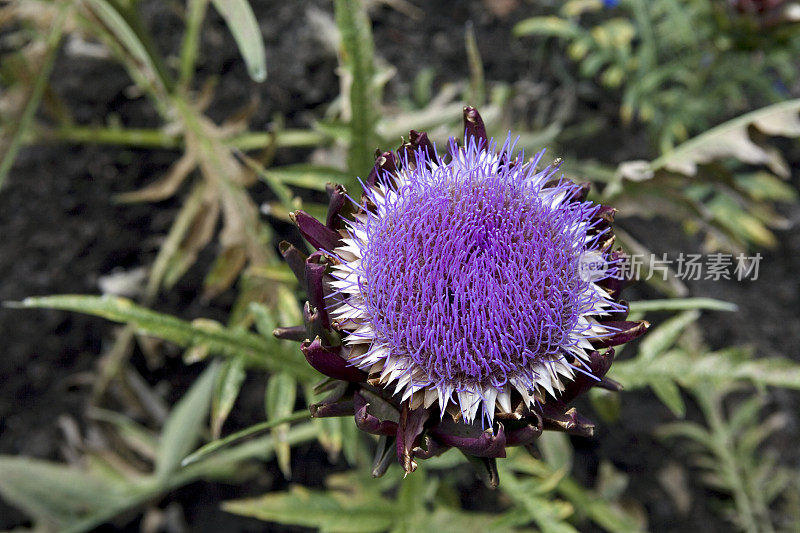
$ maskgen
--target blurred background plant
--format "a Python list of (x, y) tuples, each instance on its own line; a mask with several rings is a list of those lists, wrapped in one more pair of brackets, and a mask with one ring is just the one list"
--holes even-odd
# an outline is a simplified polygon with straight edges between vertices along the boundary
[(641, 123), (645, 125), (653, 141), (663, 152), (726, 119), (748, 110), (784, 100), (789, 94), (789, 86), (796, 82), (796, 57), (800, 48), (800, 36), (797, 31), (800, 14), (793, 2), (764, 2), (687, 0), (602, 2), (598, 0), (572, 0), (554, 4), (551, 13), (522, 20), (513, 29), (517, 37), (535, 36), (548, 37), (557, 40), (534, 52), (541, 54), (566, 46), (566, 54), (547, 54), (556, 65), (568, 59), (578, 64), (578, 74), (605, 89), (619, 109), (619, 116), (624, 124)]
[[(0, 522), (0, 526), (85, 532), (106, 523), (145, 531), (249, 527), (233, 515), (329, 531), (407, 531), (465, 529), (568, 531), (670, 530), (701, 521), (726, 531), (728, 521), (743, 531), (791, 530), (799, 525), (798, 456), (785, 452), (799, 429), (793, 413), (800, 381), (796, 353), (775, 353), (758, 343), (767, 331), (727, 338), (757, 317), (778, 325), (780, 347), (794, 348), (786, 323), (796, 323), (796, 291), (787, 310), (760, 289), (747, 292), (734, 282), (714, 284), (654, 276), (634, 289), (631, 313), (658, 325), (642, 342), (620, 354), (609, 375), (626, 386), (621, 396), (593, 390), (591, 404), (602, 421), (596, 441), (547, 434), (530, 454), (522, 450), (500, 463), (502, 484), (494, 493), (481, 486), (469, 464), (452, 452), (426, 463), (404, 481), (393, 468), (382, 479), (371, 479), (376, 443), (362, 436), (348, 420), (308, 418), (318, 377), (295, 347), (273, 338), (274, 327), (300, 322), (302, 294), (277, 247), (282, 238), (303, 245), (289, 223), (289, 213), (300, 207), (319, 217), (327, 210), (326, 182), (343, 183), (353, 192), (371, 167), (375, 150), (393, 148), (410, 129), (425, 130), (441, 145), (459, 130), (462, 105), (478, 105), (491, 133), (502, 138), (512, 129), (528, 154), (546, 145), (572, 179), (595, 182), (593, 199), (619, 208), (619, 243), (631, 253), (721, 250), (792, 258), (792, 244), (780, 243), (798, 212), (796, 197), (800, 99), (795, 2), (725, 2), (713, 0), (523, 2), (491, 0), (470, 3), (466, 12), (399, 0), (312, 2), (270, 8), (242, 0), (151, 2), (131, 0), (16, 0), (0, 6), (0, 84), (0, 198), (25, 184), (18, 158), (45, 148), (68, 160), (77, 146), (98, 145), (121, 151), (119, 167), (140, 169), (145, 184), (104, 200), (131, 210), (149, 201), (145, 216), (165, 218), (150, 258), (98, 279), (103, 296), (35, 296), (9, 306), (58, 309), (95, 315), (119, 323), (85, 381), (82, 417), (61, 417), (57, 457), (0, 456), (0, 495), (31, 519)], [(328, 90), (299, 110), (289, 104), (303, 94), (261, 101), (272, 76), (299, 69), (299, 77), (314, 77), (316, 66), (290, 56), (275, 61), (269, 50), (294, 38), (331, 56)], [(92, 114), (63, 84), (86, 90), (95, 80), (68, 77), (81, 61), (96, 61), (122, 89)], [(238, 52), (223, 68), (211, 69), (203, 59), (228, 39)], [(168, 150), (168, 168), (156, 170), (140, 162)], [(206, 501), (198, 483), (232, 487)], [(8, 321), (27, 321), (28, 311), (4, 309)], [(191, 313), (170, 295), (177, 291), (190, 294)], [(281, 20), (300, 20), (282, 35)], [(215, 511), (218, 522), (204, 525), (202, 517)], [(30, 436), (23, 431), (13, 437), (25, 447)], [(188, 507), (214, 507), (188, 514)]]

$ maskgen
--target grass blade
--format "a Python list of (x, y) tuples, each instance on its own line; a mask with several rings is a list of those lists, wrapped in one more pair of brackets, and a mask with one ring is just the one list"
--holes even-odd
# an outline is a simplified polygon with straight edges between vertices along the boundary
[(155, 471), (157, 478), (164, 480), (180, 466), (181, 460), (192, 448), (199, 437), (209, 409), (218, 367), (215, 363), (205, 370), (179, 402), (175, 406), (166, 421), (161, 434), (159, 450)]
[(266, 51), (258, 23), (249, 3), (245, 0), (212, 0), (214, 6), (224, 19), (235, 40), (246, 65), (250, 77), (257, 82), (264, 82), (267, 76)]
[(254, 425), (221, 439), (210, 442), (185, 458), (181, 463), (184, 467), (197, 462), (209, 455), (223, 448), (236, 443), (241, 440), (273, 428), (280, 425), (310, 418), (309, 411), (303, 410), (282, 418), (267, 421)]

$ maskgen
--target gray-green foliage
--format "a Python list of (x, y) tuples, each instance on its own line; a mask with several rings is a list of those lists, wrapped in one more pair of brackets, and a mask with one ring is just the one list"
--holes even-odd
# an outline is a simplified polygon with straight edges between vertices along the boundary
[(800, 138), (800, 99), (792, 99), (755, 110), (719, 125), (667, 151), (652, 161), (629, 161), (620, 165), (604, 193), (604, 201), (616, 204), (629, 216), (660, 216), (675, 219), (691, 232), (702, 232), (706, 238), (706, 248), (738, 251), (760, 247), (776, 247), (778, 242), (773, 230), (787, 227), (788, 222), (775, 208), (777, 204), (797, 201), (797, 192), (789, 185), (790, 169), (780, 151), (766, 142), (769, 137), (779, 136), (791, 138)]
[(693, 387), (691, 391), (705, 417), (706, 425), (689, 422), (676, 422), (660, 427), (657, 434), (666, 439), (685, 439), (695, 445), (689, 448), (693, 464), (697, 468), (702, 483), (725, 495), (729, 495), (733, 501), (721, 501), (725, 516), (739, 528), (750, 533), (773, 532), (781, 521), (778, 514), (771, 511), (771, 505), (783, 494), (793, 474), (785, 467), (780, 465), (775, 453), (764, 449), (765, 441), (785, 427), (787, 420), (783, 413), (767, 414), (763, 397), (752, 396), (740, 401), (726, 401), (727, 395), (724, 388), (705, 384)]
[[(35, 519), (38, 525), (49, 530), (66, 531), (87, 531), (170, 490), (199, 479), (234, 478), (243, 471), (244, 464), (251, 459), (270, 459), (275, 451), (273, 439), (269, 436), (234, 445), (182, 468), (181, 461), (202, 435), (211, 401), (212, 385), (217, 370), (216, 365), (211, 365), (174, 407), (159, 434), (154, 434), (121, 415), (100, 416), (114, 427), (125, 446), (140, 452), (147, 448), (152, 454), (151, 471), (141, 471), (123, 459), (123, 454), (89, 447), (82, 465), (68, 465), (14, 456), (0, 456), (0, 495)], [(312, 424), (307, 423), (295, 427), (286, 434), (283, 441), (290, 444), (308, 441), (316, 437), (317, 430)]]
[(797, 72), (792, 59), (800, 49), (800, 41), (791, 24), (785, 27), (758, 27), (752, 18), (736, 13), (727, 3), (710, 0), (622, 0), (617, 8), (604, 8), (602, 2), (572, 1), (556, 4), (560, 8), (552, 15), (529, 18), (518, 23), (514, 31), (517, 36), (553, 37), (567, 43), (567, 53), (572, 60), (578, 62), (580, 75), (597, 79), (604, 87), (621, 89), (620, 114), (625, 121), (637, 119), (648, 124), (655, 139), (663, 150), (739, 112), (782, 99), (781, 86), (792, 82)]

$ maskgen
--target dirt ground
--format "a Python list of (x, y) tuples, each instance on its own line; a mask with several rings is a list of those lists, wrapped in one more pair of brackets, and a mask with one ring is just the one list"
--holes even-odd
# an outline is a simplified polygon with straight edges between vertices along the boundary
[[(139, 187), (161, 174), (177, 156), (174, 152), (90, 146), (53, 145), (24, 148), (0, 196), (0, 301), (15, 301), (27, 296), (61, 293), (98, 293), (98, 277), (116, 270), (150, 265), (180, 201), (172, 200), (153, 205), (121, 205), (113, 203), (112, 195)], [(50, 311), (25, 311), (0, 308), (0, 338), (4, 347), (0, 363), (0, 453), (62, 460), (62, 424), (67, 417), (81, 421), (98, 355), (110, 345), (114, 324), (81, 315)], [(330, 2), (253, 2), (254, 6), (266, 40), (269, 77), (262, 85), (251, 82), (221, 19), (212, 12), (205, 24), (198, 77), (219, 76), (210, 115), (220, 121), (256, 94), (260, 105), (250, 124), (253, 130), (264, 129), (277, 112), (293, 127), (307, 126), (338, 93), (335, 53), (319, 43), (311, 17), (331, 17)], [(436, 68), (435, 86), (467, 78), (468, 69), (463, 47), (465, 23), (474, 23), (487, 78), (521, 87), (547, 79), (548, 72), (539, 72), (525, 42), (511, 38), (510, 26), (533, 9), (524, 2), (504, 18), (487, 12), (482, 2), (433, 3), (428, 14), (420, 19), (380, 6), (373, 15), (377, 52), (398, 71), (389, 85), (387, 100), (408, 96), (414, 77), (424, 66)], [(578, 478), (592, 484), (601, 457), (630, 476), (629, 495), (647, 508), (651, 531), (683, 530), (702, 522), (705, 531), (728, 531), (730, 527), (701, 503), (713, 495), (690, 478), (686, 483), (694, 501), (687, 515), (679, 514), (656, 476), (670, 463), (686, 461), (668, 444), (653, 437), (650, 430), (673, 417), (649, 392), (623, 393), (623, 416), (619, 424), (600, 424), (595, 440), (575, 439)], [(780, 248), (764, 252), (758, 282), (699, 282), (691, 285), (692, 295), (717, 297), (740, 305), (739, 313), (707, 315), (703, 320), (709, 344), (715, 347), (741, 343), (755, 344), (759, 356), (785, 355), (800, 359), (799, 247), (800, 236), (792, 229), (779, 232)], [(61, 54), (53, 77), (55, 90), (67, 101), (80, 124), (100, 124), (111, 114), (130, 127), (157, 127), (158, 118), (144, 99), (130, 99), (126, 90), (130, 84), (123, 70), (106, 61), (79, 59)], [(286, 486), (274, 467), (247, 487), (197, 482), (170, 495), (161, 505), (181, 504), (188, 524), (196, 531), (261, 531), (265, 525), (220, 512), (215, 505), (222, 500)], [(201, 301), (196, 292), (209, 261), (202, 259), (173, 290), (158, 302), (157, 309), (185, 317), (223, 318), (231, 296), (225, 295), (210, 303)], [(679, 228), (650, 220), (622, 226), (657, 252), (680, 252), (695, 244), (683, 236)], [(614, 161), (649, 155), (634, 132), (616, 132), (614, 146), (592, 142), (572, 147), (572, 152)], [(332, 465), (317, 446), (305, 446), (293, 453), (296, 482), (317, 486), (326, 472), (344, 467), (342, 463)], [(176, 50), (180, 40), (180, 18), (167, 3), (149, 2), (145, 14), (163, 49)], [(264, 379), (252, 376), (228, 426), (236, 428), (259, 421)], [(178, 392), (198, 372), (174, 359), (157, 370), (148, 370), (139, 353), (132, 359), (150, 383), (168, 380)], [(466, 477), (461, 487), (468, 508), (491, 509), (497, 497)], [(785, 460), (797, 467), (800, 456), (793, 445), (800, 433), (796, 416), (778, 439)], [(789, 412), (798, 412), (798, 394), (778, 391), (770, 395), (771, 406)], [(0, 501), (0, 530), (26, 523), (22, 515)], [(590, 94), (579, 101), (579, 113), (604, 112)], [(300, 150), (280, 153), (278, 163), (303, 162), (308, 153)], [(656, 295), (643, 286), (628, 292), (629, 299)], [(797, 225), (800, 211), (796, 206), (784, 213)], [(524, 102), (516, 104), (523, 113), (530, 109)], [(126, 527), (138, 531), (137, 520)], [(698, 417), (691, 403), (689, 417)], [(795, 185), (800, 172), (794, 167)]]

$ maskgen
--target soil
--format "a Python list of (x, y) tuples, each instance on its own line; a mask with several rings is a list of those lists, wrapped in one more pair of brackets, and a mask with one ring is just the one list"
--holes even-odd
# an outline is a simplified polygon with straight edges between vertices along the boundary
[[(0, 301), (17, 301), (27, 296), (66, 293), (98, 294), (98, 277), (116, 270), (150, 265), (180, 202), (180, 198), (150, 205), (114, 204), (112, 195), (140, 187), (162, 174), (177, 157), (176, 152), (91, 146), (49, 145), (23, 148), (0, 196)], [(58, 425), (68, 419), (80, 421), (88, 404), (91, 379), (100, 353), (110, 345), (115, 326), (102, 320), (71, 313), (0, 308), (0, 333), (5, 351), (0, 359), (0, 452), (63, 461), (64, 434)], [(252, 2), (266, 40), (269, 77), (263, 85), (251, 82), (223, 21), (211, 8), (204, 26), (198, 79), (218, 79), (209, 113), (217, 121), (231, 115), (255, 95), (259, 101), (250, 129), (263, 131), (279, 113), (290, 127), (307, 127), (339, 93), (336, 53), (319, 41), (320, 29), (308, 21), (332, 18), (331, 2), (257, 2)], [(512, 12), (500, 17), (485, 8), (502, 2), (433, 2), (420, 19), (382, 5), (372, 12), (377, 53), (398, 71), (387, 87), (387, 102), (410, 97), (415, 76), (425, 67), (435, 68), (434, 88), (469, 77), (463, 42), (466, 22), (473, 22), (488, 81), (508, 83), (521, 91), (535, 84), (558, 85), (556, 76), (539, 68), (526, 42), (511, 37), (511, 28), (518, 19), (532, 14), (536, 7), (511, 0)], [(620, 422), (600, 425), (596, 439), (575, 439), (577, 477), (592, 485), (601, 459), (609, 461), (629, 476), (628, 496), (645, 507), (652, 531), (692, 530), (700, 522), (706, 531), (729, 531), (729, 526), (703, 504), (710, 495), (695, 479), (686, 481), (692, 503), (687, 513), (680, 515), (656, 476), (669, 464), (687, 461), (671, 444), (654, 438), (651, 429), (673, 417), (649, 392), (624, 392)], [(741, 343), (755, 344), (758, 356), (799, 357), (800, 323), (798, 280), (800, 237), (791, 230), (779, 232), (780, 248), (765, 252), (757, 282), (698, 282), (690, 285), (692, 295), (724, 299), (740, 305), (736, 314), (707, 314), (701, 321), (712, 348)], [(131, 98), (126, 72), (109, 61), (73, 57), (62, 51), (52, 79), (54, 89), (68, 104), (79, 124), (101, 124), (111, 115), (128, 127), (158, 127), (160, 121), (145, 98)], [(265, 524), (219, 512), (218, 502), (286, 486), (275, 466), (270, 464), (264, 475), (246, 487), (200, 482), (173, 492), (159, 506), (178, 505), (184, 521), (193, 531), (264, 531)], [(186, 318), (224, 318), (232, 296), (226, 293), (211, 302), (201, 301), (197, 289), (214, 250), (210, 250), (174, 289), (158, 301), (157, 309)], [(638, 131), (615, 131), (613, 146), (601, 138), (570, 147), (573, 152), (612, 161), (651, 156)], [(178, 50), (182, 31), (175, 3), (145, 2), (144, 15), (162, 50)], [(150, 369), (138, 351), (132, 361), (150, 383), (168, 382), (166, 400), (176, 398), (199, 371), (171, 357), (159, 369)], [(695, 245), (677, 227), (661, 221), (634, 221), (622, 225), (642, 242), (659, 243), (667, 253)], [(295, 481), (317, 487), (326, 473), (345, 467), (341, 461), (333, 465), (317, 446), (308, 445), (294, 452)], [(263, 377), (250, 377), (228, 427), (244, 427), (262, 419)], [(465, 507), (488, 510), (498, 504), (496, 495), (469, 479), (459, 485)], [(797, 467), (800, 456), (792, 444), (799, 437), (798, 418), (792, 417), (776, 443), (787, 462)], [(24, 516), (0, 500), (0, 530), (27, 524)], [(601, 95), (583, 92), (577, 103), (577, 115), (603, 112)], [(776, 410), (797, 413), (797, 393), (771, 392), (770, 401)], [(522, 122), (535, 123), (532, 103), (516, 99), (513, 105)], [(280, 152), (278, 163), (304, 162), (309, 154), (301, 150)], [(628, 294), (629, 299), (657, 296), (641, 285)], [(800, 222), (797, 205), (785, 213), (795, 223)], [(125, 529), (137, 531), (141, 521), (135, 518)], [(691, 401), (689, 418), (699, 418)]]

